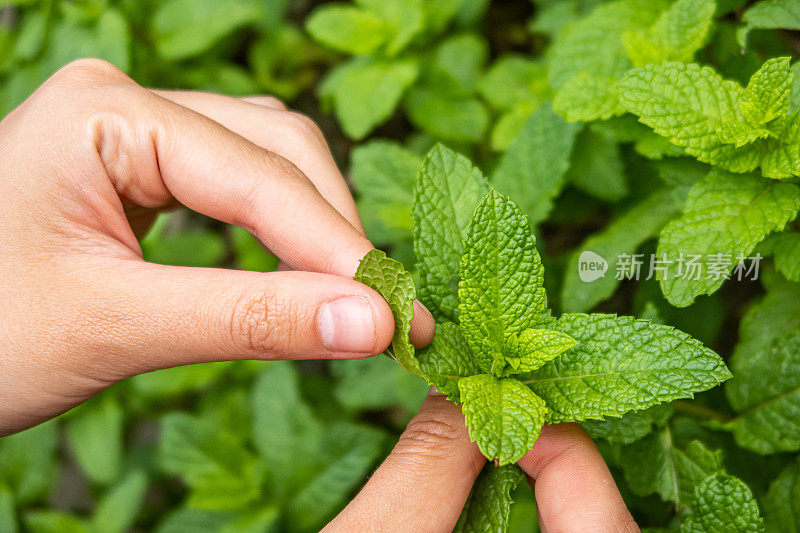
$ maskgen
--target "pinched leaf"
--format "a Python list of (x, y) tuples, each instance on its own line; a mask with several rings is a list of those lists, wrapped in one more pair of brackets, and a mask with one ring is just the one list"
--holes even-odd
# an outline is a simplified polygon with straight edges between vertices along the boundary
[(742, 104), (744, 114), (747, 120), (755, 124), (763, 124), (786, 114), (789, 108), (789, 94), (792, 83), (793, 74), (790, 68), (790, 57), (780, 57), (767, 60), (750, 79), (746, 89), (746, 99)]
[(419, 364), (414, 354), (414, 348), (409, 339), (409, 335), (413, 313), (413, 300), (417, 297), (412, 277), (399, 262), (387, 257), (383, 251), (374, 249), (369, 251), (359, 263), (354, 279), (363, 283), (379, 292), (386, 300), (393, 314), (395, 322), (395, 330), (391, 345), (387, 350), (387, 355), (396, 361), (409, 371), (422, 376)]
[(766, 531), (777, 533), (800, 533), (800, 458), (797, 458), (771, 483), (767, 494), (761, 501), (764, 510)]
[(573, 338), (561, 332), (544, 329), (527, 329), (518, 334), (513, 334), (507, 338), (504, 346), (502, 359), (495, 362), (492, 369), (494, 374), (500, 377), (530, 372), (540, 367), (545, 363), (559, 356), (567, 350), (575, 346), (576, 342)]
[(427, 154), (417, 179), (413, 209), (414, 229), (414, 247), (417, 258), (421, 282), (420, 295), (423, 302), (438, 320), (458, 321), (458, 301), (457, 294), (459, 267), (463, 250), (463, 241), (470, 218), (482, 197), (488, 192), (489, 186), (479, 169), (473, 166), (469, 160), (442, 145), (437, 145)]
[(487, 373), (492, 369), (492, 354), (485, 350), (485, 339), (494, 342), (498, 351), (502, 350), (505, 339), (534, 326), (546, 309), (546, 297), (543, 285), (543, 269), (533, 236), (524, 214), (512, 201), (492, 190), (481, 200), (472, 217), (464, 242), (464, 254), (461, 261), (459, 290), (461, 326), (468, 343), (480, 367)]
[(725, 389), (731, 405), (739, 414), (728, 426), (741, 446), (760, 453), (771, 453), (800, 450), (800, 335), (793, 332), (775, 340), (768, 349), (762, 349), (736, 360), (736, 378)]
[(658, 257), (666, 259), (659, 277), (664, 294), (674, 306), (688, 306), (699, 294), (711, 294), (719, 288), (742, 257), (746, 259), (758, 242), (771, 232), (782, 229), (786, 223), (795, 217), (800, 206), (800, 190), (796, 185), (769, 181), (746, 175), (737, 175), (713, 170), (709, 175), (690, 190), (682, 216), (666, 226), (659, 239)]
[(459, 326), (451, 322), (437, 323), (436, 333), (430, 345), (416, 354), (422, 371), (426, 379), (442, 393), (447, 395), (452, 401), (459, 402), (459, 394), (458, 379), (481, 373), (481, 369), (476, 363), (465, 338)]
[(570, 152), (581, 125), (567, 123), (546, 104), (532, 114), (501, 159), (492, 177), (492, 183), (501, 192), (510, 196), (528, 216), (531, 225), (535, 225), (546, 218), (552, 207), (553, 200), (559, 193), (564, 182), (564, 176), (569, 165)]
[(709, 389), (731, 377), (730, 373), (718, 355), (684, 333), (670, 327), (650, 323), (650, 321), (604, 314), (563, 314), (552, 327), (573, 337), (578, 343), (575, 347), (532, 373), (518, 377), (547, 402), (549, 409), (547, 421), (551, 423), (601, 419), (607, 416), (619, 416), (630, 410), (640, 410), (665, 401), (690, 397), (695, 393)]
[(544, 423), (547, 410), (545, 402), (517, 380), (511, 378), (499, 379), (487, 374), (481, 374), (461, 379), (458, 383), (462, 407), (471, 440), (477, 443), (480, 450), (489, 460), (497, 460), (500, 466), (516, 462), (532, 448)]
[(511, 493), (526, 477), (525, 473), (516, 465), (496, 466), (490, 462), (486, 464), (475, 482), (453, 533), (477, 533), (507, 531), (508, 523), (511, 505), (513, 501)]
[(707, 477), (695, 490), (693, 510), (692, 514), (681, 526), (681, 533), (723, 533), (733, 531), (744, 533), (757, 533), (763, 531), (763, 522), (759, 512), (758, 504), (749, 488), (738, 478), (722, 473), (718, 473)]

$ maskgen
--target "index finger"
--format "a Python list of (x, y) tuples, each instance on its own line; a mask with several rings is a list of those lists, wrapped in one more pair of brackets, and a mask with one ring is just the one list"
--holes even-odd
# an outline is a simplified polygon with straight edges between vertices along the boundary
[(544, 531), (593, 531), (638, 532), (638, 527), (631, 516), (603, 459), (589, 435), (578, 424), (559, 424), (544, 427), (533, 449), (517, 463), (527, 473), (534, 489), (541, 524)]

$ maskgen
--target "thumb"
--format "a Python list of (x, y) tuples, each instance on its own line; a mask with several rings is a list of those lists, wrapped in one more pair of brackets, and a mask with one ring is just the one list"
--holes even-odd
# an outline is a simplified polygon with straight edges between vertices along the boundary
[(263, 273), (204, 268), (167, 266), (122, 260), (103, 281), (103, 286), (84, 291), (82, 297), (90, 314), (86, 323), (91, 324), (92, 353), (104, 353), (114, 358), (105, 368), (120, 368), (121, 378), (157, 369), (201, 362), (240, 359), (296, 359), (365, 357), (382, 352), (390, 343), (394, 330), (393, 314), (382, 296), (368, 287), (353, 280), (328, 274), (304, 272), (277, 272)]
[(470, 442), (461, 409), (439, 394), (432, 394), (426, 398), (419, 412), (409, 424), (391, 453), (351, 503), (325, 528), (324, 532), (345, 531), (452, 531), (457, 521), (475, 480), (486, 461), (475, 444)]

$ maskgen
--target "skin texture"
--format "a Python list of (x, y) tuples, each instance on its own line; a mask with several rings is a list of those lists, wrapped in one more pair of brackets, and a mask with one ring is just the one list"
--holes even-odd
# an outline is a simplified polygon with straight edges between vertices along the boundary
[[(20, 431), (60, 414), (126, 377), (159, 369), (200, 362), (242, 359), (366, 358), (384, 351), (394, 333), (391, 311), (378, 293), (351, 279), (360, 258), (371, 249), (353, 201), (318, 127), (307, 117), (287, 110), (280, 101), (264, 95), (238, 99), (213, 94), (155, 91), (138, 86), (112, 65), (98, 60), (77, 60), (61, 70), (0, 123), (0, 248), (4, 252), (0, 278), (0, 436)], [(388, 458), (353, 501), (326, 529), (332, 531), (450, 531), (484, 460), (470, 441), (459, 409), (435, 393), (428, 397)], [(520, 463), (534, 482), (544, 531), (623, 531), (636, 529), (595, 446), (580, 428), (565, 425), (544, 430), (534, 449)], [(138, 241), (160, 210), (181, 206), (248, 230), (282, 260), (278, 272), (264, 273), (166, 266), (144, 262)], [(430, 343), (435, 327), (429, 312), (416, 302), (410, 340), (419, 347)]]

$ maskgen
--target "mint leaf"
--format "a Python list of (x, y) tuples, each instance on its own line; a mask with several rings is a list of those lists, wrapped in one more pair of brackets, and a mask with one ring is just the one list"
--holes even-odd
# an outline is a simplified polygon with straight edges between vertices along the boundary
[(800, 7), (792, 0), (763, 0), (751, 6), (744, 14), (742, 18), (749, 28), (758, 29), (778, 28), (800, 30)]
[(161, 439), (159, 445), (160, 463), (166, 472), (181, 476), (190, 488), (189, 505), (197, 509), (218, 510), (240, 509), (257, 500), (261, 495), (261, 486), (265, 471), (265, 464), (243, 447), (235, 436), (208, 421), (182, 413), (172, 413), (161, 421)]
[(666, 426), (660, 431), (653, 433), (629, 446), (625, 447), (622, 452), (624, 459), (622, 465), (626, 480), (635, 494), (644, 495), (656, 493), (665, 501), (675, 502), (677, 508), (681, 509), (692, 506), (694, 498), (694, 488), (709, 475), (723, 471), (721, 452), (708, 450), (700, 441), (691, 441), (684, 450), (676, 445), (670, 427)]
[(594, 439), (601, 438), (611, 443), (618, 444), (630, 444), (653, 432), (654, 428), (660, 428), (664, 426), (673, 414), (672, 404), (659, 404), (641, 411), (631, 411), (619, 417), (608, 417), (603, 421), (587, 420), (581, 424)]
[(82, 406), (73, 415), (67, 426), (67, 434), (70, 447), (84, 472), (96, 483), (107, 484), (115, 480), (121, 472), (123, 456), (123, 435), (124, 413), (117, 399), (113, 396), (107, 393)]
[(787, 232), (779, 235), (775, 245), (774, 254), (775, 268), (779, 272), (787, 279), (791, 281), (800, 282), (800, 233), (796, 232)]
[(418, 64), (413, 60), (408, 59), (389, 61), (359, 57), (338, 65), (331, 70), (319, 86), (319, 95), (324, 104), (333, 109), (345, 133), (353, 139), (362, 139), (377, 126), (389, 118), (395, 110), (402, 96), (418, 75)]
[(91, 522), (95, 531), (101, 531), (111, 533), (123, 533), (130, 530), (142, 507), (148, 486), (147, 476), (141, 470), (134, 470), (128, 474), (108, 492), (104, 496), (97, 506)]
[(17, 533), (18, 530), (13, 491), (6, 486), (0, 483), (0, 530), (10, 533)]
[(749, 488), (739, 479), (723, 473), (717, 473), (706, 478), (695, 490), (693, 512), (689, 519), (681, 527), (681, 533), (721, 533), (730, 531), (759, 533), (763, 531), (763, 524), (759, 512), (758, 505)]
[(562, 116), (569, 122), (582, 121), (605, 120), (614, 116), (623, 114), (626, 110), (619, 101), (617, 85), (617, 78), (610, 76), (603, 76), (586, 72), (581, 72), (569, 80), (560, 88), (553, 101), (553, 108), (555, 112)]
[(544, 423), (547, 410), (544, 401), (515, 379), (499, 379), (487, 374), (481, 374), (460, 379), (458, 383), (464, 416), (471, 440), (475, 441), (483, 454), (490, 460), (497, 460), (500, 466), (516, 462), (532, 448)]
[[(358, 411), (376, 411), (392, 409), (400, 407), (411, 413), (418, 409), (428, 390), (428, 386), (417, 375), (410, 373), (387, 357), (373, 357), (365, 359), (356, 359), (331, 362), (331, 371), (339, 379), (335, 387), (335, 398), (346, 408)], [(441, 329), (437, 327), (437, 337)], [(418, 352), (417, 357), (421, 360)]]
[[(485, 351), (484, 340), (496, 340), (501, 344), (510, 336), (532, 327), (538, 322), (546, 308), (546, 297), (543, 285), (543, 270), (531, 231), (524, 215), (516, 205), (495, 191), (491, 191), (478, 205), (472, 217), (464, 242), (464, 254), (461, 261), (459, 290), (460, 306), (459, 318), (467, 341), (480, 367), (486, 372), (492, 371), (492, 355)], [(500, 337), (496, 339), (487, 339), (494, 336), (494, 330)]]
[(578, 343), (575, 347), (532, 373), (518, 377), (547, 402), (550, 411), (547, 418), (548, 423), (579, 421), (621, 415), (628, 411), (643, 409), (661, 402), (690, 397), (695, 393), (711, 388), (730, 378), (730, 373), (718, 355), (684, 333), (667, 326), (652, 324), (648, 321), (602, 314), (565, 314), (555, 321), (553, 328), (574, 338)]
[(409, 335), (413, 313), (413, 303), (416, 293), (412, 277), (399, 262), (387, 257), (384, 251), (372, 249), (361, 259), (354, 278), (379, 292), (387, 301), (393, 313), (395, 321), (394, 336), (390, 347), (386, 353), (410, 372), (421, 375), (419, 364), (414, 355), (414, 348), (409, 339)]
[(435, 138), (462, 143), (476, 143), (482, 138), (489, 124), (490, 119), (488, 111), (480, 100), (470, 95), (463, 94), (459, 88), (453, 88), (447, 84), (442, 85), (431, 83), (425, 85), (417, 85), (409, 92), (403, 104), (410, 122)]
[(648, 28), (669, 4), (663, 1), (633, 0), (619, 0), (600, 4), (587, 16), (568, 26), (556, 35), (548, 55), (549, 73), (549, 81), (554, 88), (560, 88), (575, 75), (584, 72), (601, 76), (621, 77), (631, 65), (623, 49), (622, 36), (625, 31)]
[(460, 397), (458, 384), (458, 380), (463, 377), (467, 377), (481, 373), (481, 369), (475, 360), (460, 327), (450, 322), (437, 324), (436, 334), (430, 345), (417, 353), (420, 367), (426, 378), (439, 392), (447, 395), (450, 400), (458, 402)]
[(28, 504), (44, 497), (49, 491), (56, 477), (56, 454), (58, 443), (57, 423), (53, 422), (47, 422), (17, 434), (4, 437), (0, 440), (0, 478), (12, 488), (18, 505)]
[(605, 201), (616, 202), (628, 195), (629, 191), (621, 149), (618, 143), (612, 139), (590, 128), (586, 128), (581, 131), (576, 140), (570, 159), (570, 165), (565, 177), (566, 181), (588, 194)]
[(731, 406), (740, 414), (726, 426), (731, 430), (740, 446), (761, 453), (771, 453), (800, 450), (800, 335), (794, 333), (777, 338), (767, 349), (759, 350), (735, 361), (736, 378), (725, 388)]
[(357, 55), (369, 54), (375, 51), (385, 43), (391, 32), (392, 27), (387, 24), (375, 13), (352, 5), (332, 4), (322, 6), (315, 10), (308, 18), (305, 25), (307, 30), (312, 37), (323, 45), (342, 52)]
[(492, 370), (494, 374), (500, 377), (529, 372), (541, 367), (545, 363), (559, 356), (567, 350), (575, 346), (576, 341), (566, 334), (556, 331), (544, 329), (526, 329), (519, 334), (514, 333), (507, 338), (503, 347), (501, 360), (495, 360)]
[(790, 57), (780, 57), (767, 60), (750, 79), (746, 88), (746, 100), (742, 105), (743, 112), (748, 121), (755, 124), (764, 124), (787, 113), (789, 108), (789, 94), (793, 77), (790, 67)]
[[(577, 247), (567, 262), (561, 297), (561, 304), (566, 312), (578, 312), (587, 311), (613, 294), (621, 281), (618, 275), (620, 257), (632, 256), (643, 242), (652, 237), (673, 217), (677, 210), (668, 190), (662, 190), (653, 194), (607, 225), (602, 232), (591, 236)], [(586, 251), (593, 252), (608, 262), (608, 269), (602, 277), (589, 282), (583, 281), (580, 276), (581, 256)]]
[(775, 480), (770, 484), (768, 493), (761, 500), (765, 517), (765, 530), (772, 532), (788, 532), (795, 533), (800, 530), (800, 459), (796, 459), (785, 468)]
[(528, 104), (532, 99), (537, 101), (548, 95), (549, 89), (546, 79), (546, 70), (543, 64), (532, 60), (522, 55), (510, 54), (498, 58), (478, 82), (477, 89), (483, 98), (496, 110), (509, 110), (520, 104)]
[(696, 51), (702, 47), (712, 25), (716, 4), (714, 0), (677, 0), (670, 8), (664, 11), (649, 31), (629, 32), (622, 37), (625, 49), (634, 65), (638, 67), (651, 63), (658, 63), (666, 61), (691, 61)]
[[(713, 171), (690, 190), (682, 216), (668, 224), (661, 233), (657, 255), (665, 260), (665, 271), (658, 273), (663, 292), (672, 305), (687, 306), (700, 294), (711, 294), (719, 288), (739, 261), (749, 255), (757, 243), (772, 231), (780, 230), (795, 217), (800, 206), (800, 191), (795, 185), (758, 179), (752, 176), (731, 174), (719, 171)], [(696, 267), (688, 264), (693, 256)], [(690, 272), (689, 268), (695, 268), (696, 272)]]
[(580, 128), (578, 124), (568, 124), (547, 105), (542, 105), (528, 120), (501, 159), (492, 177), (492, 184), (501, 192), (510, 196), (521, 208), (528, 217), (530, 225), (534, 226), (546, 218), (552, 207), (553, 200), (559, 193), (564, 182), (564, 176), (569, 164), (570, 155), (575, 138)]
[(497, 466), (487, 462), (474, 484), (457, 524), (453, 531), (455, 533), (506, 531), (508, 524), (512, 501), (511, 493), (526, 477), (525, 473), (516, 465)]
[(457, 292), (459, 269), (463, 248), (462, 239), (477, 204), (488, 191), (489, 186), (481, 172), (464, 157), (441, 145), (437, 145), (428, 154), (423, 162), (417, 180), (413, 210), (414, 226), (414, 245), (421, 281), (420, 295), (423, 302), (438, 320), (456, 321), (458, 305)]

